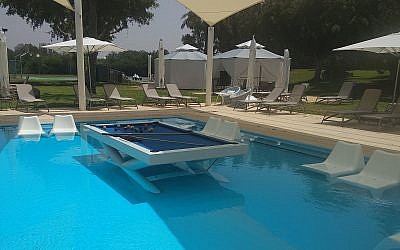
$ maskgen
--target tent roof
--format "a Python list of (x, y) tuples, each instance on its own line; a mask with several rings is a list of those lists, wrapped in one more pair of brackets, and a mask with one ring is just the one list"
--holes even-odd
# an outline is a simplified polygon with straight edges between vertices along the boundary
[(395, 54), (400, 53), (400, 31), (399, 33), (395, 33), (380, 37), (372, 39), (336, 49), (333, 51), (354, 50), (361, 51), (365, 51), (377, 53), (391, 53)]
[(198, 16), (210, 26), (213, 26), (220, 21), (238, 12), (263, 1), (264, 0), (219, 0), (217, 1), (213, 0), (176, 0), (180, 3), (193, 12)]
[(196, 51), (199, 49), (191, 45), (187, 44), (184, 45), (176, 48), (176, 51)]
[[(236, 47), (241, 48), (250, 48), (251, 42), (253, 40), (249, 40), (249, 41), (241, 43), (237, 45), (236, 46)], [(265, 48), (265, 46), (258, 43), (256, 43), (256, 47), (257, 49), (261, 48)]]
[(204, 54), (198, 51), (184, 51), (180, 50), (182, 51), (174, 51), (166, 55), (165, 56), (165, 60), (182, 60), (199, 61), (203, 61), (207, 60), (207, 56)]
[[(114, 44), (109, 42), (103, 41), (88, 37), (84, 37), (86, 38), (83, 38), (84, 52), (86, 53), (91, 52), (99, 52), (103, 51), (116, 52), (121, 52), (126, 50), (124, 49), (123, 49)], [(43, 46), (43, 48), (46, 48), (51, 49), (57, 52), (76, 52), (76, 40), (68, 40), (70, 41), (61, 42), (49, 45)]]
[[(219, 54), (218, 54), (213, 58), (218, 59), (237, 58), (249, 58), (249, 53), (250, 49), (246, 48), (238, 48), (240, 49), (235, 49)], [(256, 58), (259, 59), (283, 59), (283, 57), (281, 56), (264, 49), (256, 49)]]

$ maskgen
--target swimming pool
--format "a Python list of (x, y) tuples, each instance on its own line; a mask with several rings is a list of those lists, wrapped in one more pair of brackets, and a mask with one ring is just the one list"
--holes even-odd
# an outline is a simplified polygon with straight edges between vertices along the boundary
[[(325, 150), (249, 133), (244, 133), (249, 143), (249, 152), (246, 156), (224, 158), (217, 161), (212, 169), (214, 174), (226, 177), (230, 182), (218, 181), (208, 175), (185, 176), (157, 181), (157, 186), (164, 191), (159, 194), (151, 194), (129, 180), (125, 173), (102, 156), (95, 141), (77, 136), (71, 141), (58, 141), (53, 137), (43, 137), (37, 142), (15, 138), (15, 127), (0, 127), (0, 249), (89, 249), (290, 249), (371, 249), (384, 238), (400, 230), (400, 204), (391, 199), (375, 200), (364, 194), (346, 187), (329, 184), (324, 177), (303, 170), (301, 164), (321, 161)], [(198, 130), (202, 124), (189, 120), (170, 118), (163, 121), (181, 124), (193, 124)], [(147, 171), (159, 171), (156, 167)]]

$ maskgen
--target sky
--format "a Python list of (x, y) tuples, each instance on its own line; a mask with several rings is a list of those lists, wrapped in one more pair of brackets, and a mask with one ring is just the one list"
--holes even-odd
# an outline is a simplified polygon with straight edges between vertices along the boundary
[[(163, 39), (164, 47), (170, 51), (182, 45), (181, 38), (183, 34), (188, 33), (188, 30), (183, 30), (180, 28), (182, 23), (181, 17), (185, 14), (187, 10), (175, 0), (159, 0), (159, 7), (153, 11), (154, 15), (153, 19), (149, 25), (141, 26), (134, 24), (127, 29), (119, 33), (113, 42), (121, 47), (126, 49), (151, 51), (158, 49), (159, 39)], [(7, 46), (12, 49), (19, 43), (30, 43), (37, 46), (41, 43), (54, 43), (58, 40), (51, 40), (49, 33), (50, 29), (47, 24), (43, 25), (40, 29), (33, 31), (30, 25), (25, 22), (20, 16), (6, 16), (6, 10), (0, 8), (0, 28), (7, 28)]]

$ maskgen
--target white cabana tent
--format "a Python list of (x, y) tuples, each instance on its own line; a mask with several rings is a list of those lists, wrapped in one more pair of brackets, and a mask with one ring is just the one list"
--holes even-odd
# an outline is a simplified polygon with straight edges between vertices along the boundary
[(5, 33), (2, 31), (0, 31), (0, 97), (8, 95), (9, 91), (9, 78), (8, 63), (7, 46)]
[(344, 51), (348, 50), (359, 51), (363, 51), (381, 54), (391, 54), (397, 57), (398, 61), (396, 76), (393, 93), (392, 102), (393, 104), (396, 100), (397, 92), (398, 78), (400, 66), (400, 32), (395, 33), (380, 37), (361, 42), (343, 47), (335, 49), (333, 51)]
[[(169, 54), (165, 55), (164, 59), (165, 69), (165, 83), (176, 83), (180, 89), (205, 89), (205, 70), (207, 57), (204, 53), (199, 52), (197, 48), (187, 44), (185, 44)], [(157, 58), (155, 61), (155, 67), (158, 67), (159, 60)], [(156, 80), (159, 78), (158, 74), (156, 71)]]
[[(246, 78), (247, 80), (247, 74), (250, 50), (251, 39), (250, 41), (237, 45), (238, 48), (219, 54), (214, 57), (214, 74), (217, 75), (221, 71), (225, 71), (230, 75), (232, 83), (235, 86), (241, 85)], [(287, 82), (283, 79), (285, 67), (284, 66), (284, 57), (273, 53), (267, 50), (261, 44), (256, 44), (256, 50), (255, 75), (254, 77), (256, 80), (254, 84), (256, 88), (260, 81), (271, 82), (275, 82), (276, 86), (281, 86), (286, 87)]]
[(211, 0), (176, 0), (180, 3), (193, 12), (205, 22), (209, 25), (208, 30), (207, 52), (206, 81), (206, 106), (211, 105), (211, 101), (213, 72), (213, 64), (214, 42), (214, 25), (226, 18), (234, 14), (250, 7), (264, 1), (265, 0), (217, 0), (219, 1)]

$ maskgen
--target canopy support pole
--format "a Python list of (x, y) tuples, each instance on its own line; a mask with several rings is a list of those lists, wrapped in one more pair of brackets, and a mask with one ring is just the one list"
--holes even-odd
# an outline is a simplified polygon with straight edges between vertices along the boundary
[(214, 27), (209, 26), (211, 27), (208, 27), (208, 34), (207, 53), (206, 76), (206, 101), (205, 105), (208, 106), (212, 105), (211, 104), (212, 86), (213, 60), (213, 56), (214, 38)]
[(77, 66), (78, 86), (79, 106), (79, 110), (83, 110), (82, 111), (86, 110), (86, 100), (85, 85), (84, 66), (84, 62), (83, 39), (83, 35), (82, 12), (82, 5), (81, 0), (75, 0), (74, 4), (75, 10), (75, 27), (76, 31), (77, 61)]
[(398, 80), (399, 73), (400, 63), (400, 56), (398, 59), (397, 69), (395, 82), (393, 94), (392, 103), (393, 105), (396, 101)]

